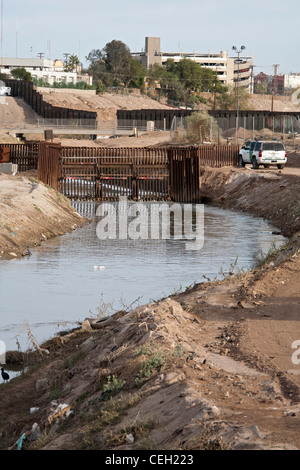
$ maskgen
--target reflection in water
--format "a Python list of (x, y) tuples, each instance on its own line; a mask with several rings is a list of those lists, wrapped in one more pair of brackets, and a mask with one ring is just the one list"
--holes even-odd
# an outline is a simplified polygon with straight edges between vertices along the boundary
[[(246, 269), (250, 267), (254, 255), (260, 250), (266, 253), (274, 241), (279, 246), (284, 238), (272, 235), (272, 228), (263, 220), (228, 210), (205, 207), (205, 238), (203, 250), (195, 251), (186, 251), (184, 239), (174, 240), (99, 240), (95, 231), (100, 218), (95, 218), (96, 204), (90, 203), (76, 204), (75, 208), (86, 216), (94, 219), (90, 224), (73, 232), (49, 241), (32, 251), (32, 257), (7, 262), (2, 260), (0, 267), (0, 340), (5, 341), (8, 349), (16, 349), (16, 335), (23, 349), (30, 347), (26, 336), (28, 332), (23, 326), (26, 319), (39, 343), (59, 330), (71, 328), (88, 316), (97, 314), (99, 305), (104, 309), (112, 304), (113, 309), (117, 310), (139, 299), (140, 304), (169, 295), (176, 290), (204, 280), (204, 276), (212, 279), (220, 273), (221, 268), (228, 271), (237, 258), (239, 268)], [(101, 269), (95, 269), (95, 265), (105, 267)]]

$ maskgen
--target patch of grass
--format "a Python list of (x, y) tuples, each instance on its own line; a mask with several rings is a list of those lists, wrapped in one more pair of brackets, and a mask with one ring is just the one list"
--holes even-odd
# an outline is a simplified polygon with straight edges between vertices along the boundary
[(150, 379), (154, 373), (155, 372), (161, 370), (161, 369), (164, 364), (164, 360), (161, 352), (157, 352), (157, 353), (147, 360), (142, 362), (138, 375), (135, 379), (135, 383), (137, 387), (138, 387), (142, 386), (144, 382)]
[(30, 182), (39, 184), (40, 183), (38, 179), (32, 176), (31, 176), (28, 178)]
[(170, 364), (175, 364), (175, 362), (178, 367), (186, 358), (192, 356), (184, 348), (181, 344), (177, 345), (174, 350), (165, 350), (155, 343), (151, 343), (150, 345), (144, 345), (136, 349), (136, 356), (145, 356), (145, 358), (140, 365), (138, 373), (134, 380), (135, 386), (140, 387), (147, 381), (157, 372), (159, 372), (165, 368)]
[[(69, 200), (66, 196), (59, 192), (60, 191), (55, 190), (56, 195), (57, 199), (57, 200), (60, 204), (64, 203), (68, 203), (66, 204), (70, 205), (70, 201)], [(51, 189), (53, 189), (52, 187)]]
[(107, 382), (108, 383), (104, 384), (102, 398), (104, 401), (108, 401), (113, 396), (114, 396), (119, 393), (121, 389), (122, 389), (126, 382), (121, 379), (119, 379), (114, 375), (107, 377)]
[(56, 400), (61, 397), (62, 393), (62, 390), (60, 382), (58, 379), (54, 379), (50, 386), (50, 400)]
[(4, 226), (9, 232), (13, 232), (13, 231), (12, 227), (8, 224), (5, 224)]
[(65, 358), (64, 362), (63, 363), (63, 369), (72, 369), (79, 361), (83, 360), (86, 355), (86, 352), (82, 351), (79, 351)]
[(273, 259), (282, 251), (286, 248), (286, 245), (282, 246), (281, 248), (277, 248), (275, 244), (274, 242), (266, 254), (263, 250), (259, 250), (253, 257), (252, 269), (254, 270), (256, 269), (260, 269), (267, 266), (271, 261)]
[(33, 204), (33, 207), (38, 211), (41, 213), (42, 213), (42, 210), (35, 204)]
[(83, 448), (91, 448), (95, 442), (95, 437), (98, 433), (102, 434), (105, 427), (115, 425), (120, 421), (128, 409), (136, 405), (144, 397), (143, 393), (137, 393), (121, 399), (111, 398), (103, 409), (99, 410), (98, 407), (102, 405), (101, 400), (97, 400), (93, 399), (93, 405), (97, 407), (95, 413), (90, 413), (86, 419), (87, 425), (81, 434), (82, 440), (80, 444)]
[(173, 356), (182, 357), (186, 357), (187, 355), (185, 350), (181, 344), (177, 345), (173, 353), (172, 354)]
[(180, 287), (174, 289), (170, 294), (169, 297), (173, 297), (179, 294), (183, 293), (184, 289), (182, 285), (178, 286)]
[(204, 423), (202, 434), (187, 441), (181, 449), (186, 451), (191, 450), (211, 450), (215, 451), (219, 450), (222, 451), (226, 451), (233, 450), (232, 444), (230, 442), (226, 442), (220, 434), (220, 429), (218, 424), (213, 425), (210, 427)]
[[(106, 439), (106, 443), (109, 447), (121, 445), (126, 443), (126, 435), (132, 434), (136, 442), (133, 447), (136, 450), (147, 448), (148, 450), (150, 441), (149, 436), (151, 431), (155, 426), (155, 420), (150, 417), (143, 421), (139, 420), (131, 426), (124, 427), (119, 430), (115, 431), (111, 430)], [(153, 449), (152, 445), (150, 449)]]

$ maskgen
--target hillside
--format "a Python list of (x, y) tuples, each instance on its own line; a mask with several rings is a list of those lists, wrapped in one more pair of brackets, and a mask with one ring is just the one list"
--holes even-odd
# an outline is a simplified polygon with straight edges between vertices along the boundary
[(116, 111), (120, 109), (169, 109), (169, 107), (154, 100), (145, 95), (141, 95), (137, 93), (121, 94), (115, 94), (105, 93), (100, 95), (81, 93), (77, 90), (74, 90), (74, 93), (69, 93), (62, 90), (58, 92), (54, 91), (44, 93), (41, 87), (38, 91), (42, 92), (44, 100), (53, 105), (65, 107), (73, 109), (83, 110), (97, 112), (98, 127), (105, 129), (113, 128), (117, 123)]

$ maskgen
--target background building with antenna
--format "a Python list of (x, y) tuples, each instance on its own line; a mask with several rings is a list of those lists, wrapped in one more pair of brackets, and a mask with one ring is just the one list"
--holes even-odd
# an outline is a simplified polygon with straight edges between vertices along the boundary
[(145, 37), (145, 48), (138, 52), (133, 52), (132, 56), (143, 64), (147, 69), (152, 65), (156, 64), (160, 65), (164, 65), (168, 59), (172, 59), (175, 63), (180, 61), (184, 58), (192, 60), (204, 67), (210, 68), (216, 72), (219, 79), (225, 86), (235, 86), (239, 81), (239, 86), (248, 89), (251, 93), (253, 90), (253, 65), (254, 59), (253, 55), (249, 56), (245, 55), (239, 57), (239, 63), (237, 57), (230, 57), (228, 51), (222, 51), (219, 53), (199, 53), (194, 51), (189, 53), (179, 50), (176, 52), (166, 52), (161, 49), (160, 37)]

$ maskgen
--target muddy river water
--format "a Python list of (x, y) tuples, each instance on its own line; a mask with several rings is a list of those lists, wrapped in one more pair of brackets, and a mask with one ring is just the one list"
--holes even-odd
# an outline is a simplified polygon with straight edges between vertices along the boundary
[(100, 239), (95, 230), (99, 222), (99, 217), (95, 217), (95, 205), (87, 202), (76, 205), (77, 210), (93, 218), (91, 223), (75, 231), (45, 242), (31, 251), (31, 256), (11, 261), (0, 261), (0, 341), (4, 342), (7, 350), (20, 348), (24, 351), (32, 346), (28, 335), (29, 327), (39, 343), (52, 336), (57, 332), (75, 327), (77, 322), (100, 313), (106, 315), (125, 307), (141, 305), (184, 289), (194, 283), (213, 279), (222, 272), (228, 272), (234, 265), (236, 269), (247, 269), (252, 266), (254, 256), (259, 252), (267, 253), (274, 243), (277, 247), (285, 241), (283, 237), (273, 234), (274, 228), (261, 219), (240, 213), (206, 206), (204, 212), (204, 246), (198, 250), (187, 250), (185, 240), (181, 239), (129, 239), (125, 240), (113, 239)]

